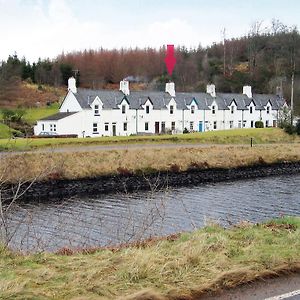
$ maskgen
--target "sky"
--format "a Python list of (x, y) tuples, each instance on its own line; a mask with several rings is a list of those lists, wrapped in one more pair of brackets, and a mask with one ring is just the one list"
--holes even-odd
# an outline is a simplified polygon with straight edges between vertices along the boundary
[(270, 26), (272, 19), (277, 19), (288, 26), (296, 26), (300, 29), (300, 0), (212, 0), (208, 1), (198, 0), (105, 0), (0, 0), (0, 60), (6, 60), (8, 56), (17, 53), (19, 57), (24, 57), (31, 62), (37, 61), (39, 57), (52, 59), (63, 52), (67, 53), (77, 50), (105, 48), (153, 47), (158, 48), (166, 44), (183, 45), (187, 47), (207, 46), (222, 40), (222, 30), (226, 29), (226, 38), (239, 37), (248, 33), (252, 25), (256, 22), (263, 22), (262, 27)]

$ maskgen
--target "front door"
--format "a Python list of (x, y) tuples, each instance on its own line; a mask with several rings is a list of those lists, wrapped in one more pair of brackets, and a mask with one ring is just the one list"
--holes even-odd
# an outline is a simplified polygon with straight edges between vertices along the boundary
[(155, 122), (155, 134), (159, 134), (159, 122)]
[(112, 124), (113, 137), (114, 136), (116, 136), (116, 124)]
[(202, 132), (203, 130), (203, 122), (201, 121), (199, 121), (199, 130), (197, 131)]
[(273, 127), (277, 127), (277, 121), (275, 120), (273, 120)]

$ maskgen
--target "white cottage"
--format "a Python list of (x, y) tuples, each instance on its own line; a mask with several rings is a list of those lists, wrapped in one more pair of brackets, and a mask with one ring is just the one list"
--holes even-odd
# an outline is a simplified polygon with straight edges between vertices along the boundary
[(165, 92), (155, 91), (130, 91), (129, 82), (125, 80), (121, 81), (119, 91), (82, 89), (76, 87), (76, 81), (73, 77), (68, 80), (68, 92), (61, 105), (57, 114), (38, 120), (34, 130), (35, 135), (46, 133), (54, 133), (58, 135), (75, 134), (79, 137), (122, 136), (134, 134), (156, 134), (168, 132), (181, 133), (186, 129), (190, 131), (206, 131), (239, 128), (253, 128), (256, 121), (261, 120), (266, 127), (276, 127), (278, 120), (278, 111), (287, 105), (285, 101), (280, 95), (262, 94), (252, 94), (251, 86), (244, 86), (242, 94), (224, 93), (217, 93), (213, 84), (208, 85), (206, 93), (175, 93), (175, 83), (171, 82), (166, 84)]

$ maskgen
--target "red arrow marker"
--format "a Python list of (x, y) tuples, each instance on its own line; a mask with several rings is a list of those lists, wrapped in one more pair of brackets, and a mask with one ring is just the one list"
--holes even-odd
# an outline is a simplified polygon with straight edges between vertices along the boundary
[(167, 45), (167, 54), (165, 58), (165, 61), (168, 73), (171, 76), (173, 72), (174, 67), (176, 63), (176, 59), (174, 55), (174, 45)]

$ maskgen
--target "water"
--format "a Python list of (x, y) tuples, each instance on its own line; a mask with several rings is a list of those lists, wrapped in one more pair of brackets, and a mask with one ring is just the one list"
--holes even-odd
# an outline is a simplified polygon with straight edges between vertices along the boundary
[(253, 222), (259, 222), (284, 215), (300, 215), (300, 175), (292, 176), (273, 177), (204, 185), (190, 188), (173, 188), (169, 190), (126, 194), (116, 194), (82, 198), (73, 198), (58, 202), (52, 201), (38, 203), (34, 202), (14, 207), (9, 216), (10, 245), (14, 248), (29, 251), (47, 250), (53, 251), (63, 247), (77, 248), (110, 245), (122, 242), (127, 242), (151, 236), (165, 235), (181, 231), (187, 231), (204, 226), (210, 220), (220, 223), (226, 226), (245, 220)]

